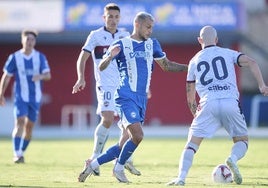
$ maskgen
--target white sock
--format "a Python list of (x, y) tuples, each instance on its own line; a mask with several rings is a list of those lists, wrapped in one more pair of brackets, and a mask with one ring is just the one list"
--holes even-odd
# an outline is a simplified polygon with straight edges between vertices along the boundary
[(197, 151), (199, 147), (195, 144), (190, 142), (190, 143), (187, 144), (181, 156), (180, 162), (179, 165), (179, 173), (178, 177), (180, 181), (181, 180), (185, 182), (186, 177), (190, 168), (192, 165), (193, 160), (195, 152)]
[(132, 163), (133, 162), (132, 155), (127, 159), (126, 164), (128, 162)]
[(90, 164), (91, 168), (94, 170), (100, 166), (100, 165), (97, 160), (98, 159), (94, 159)]
[(237, 161), (244, 157), (248, 149), (248, 142), (246, 141), (239, 141), (235, 143), (234, 144), (232, 148), (231, 154), (230, 156), (234, 163), (237, 163)]
[(120, 171), (124, 170), (124, 165), (122, 165), (117, 162), (114, 168), (115, 171)]
[(100, 124), (96, 127), (94, 137), (94, 145), (93, 154), (91, 158), (93, 159), (94, 158), (98, 157), (101, 153), (107, 140), (109, 133), (109, 129), (108, 129), (101, 124)]

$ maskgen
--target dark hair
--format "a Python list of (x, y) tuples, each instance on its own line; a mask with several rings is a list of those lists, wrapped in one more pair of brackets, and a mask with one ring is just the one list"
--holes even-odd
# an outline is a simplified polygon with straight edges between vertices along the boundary
[(38, 32), (35, 30), (30, 29), (26, 29), (22, 31), (21, 36), (25, 36), (29, 34), (30, 34), (34, 35), (35, 39), (38, 35)]
[(104, 8), (104, 12), (111, 10), (118, 10), (120, 13), (120, 9), (118, 5), (114, 3), (111, 3), (107, 4)]

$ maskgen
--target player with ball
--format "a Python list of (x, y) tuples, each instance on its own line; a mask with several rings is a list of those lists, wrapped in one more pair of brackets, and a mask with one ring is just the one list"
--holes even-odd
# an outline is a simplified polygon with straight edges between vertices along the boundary
[[(211, 26), (206, 26), (201, 29), (198, 41), (201, 45), (202, 49), (190, 60), (187, 77), (186, 89), (188, 106), (194, 118), (188, 133), (188, 140), (182, 153), (179, 166), (179, 173), (176, 179), (168, 183), (168, 185), (176, 185), (180, 186), (185, 184), (185, 180), (193, 161), (194, 155), (197, 151), (203, 139), (208, 138), (213, 136), (217, 129), (223, 126), (228, 133), (232, 138), (234, 143), (230, 154), (226, 160), (226, 164), (230, 169), (232, 173), (235, 184), (242, 184), (242, 178), (237, 163), (240, 159), (244, 157), (248, 149), (248, 131), (244, 116), (241, 110), (239, 100), (239, 92), (237, 87), (235, 70), (234, 65), (241, 67), (248, 67), (257, 81), (260, 91), (264, 96), (268, 96), (268, 88), (263, 79), (259, 66), (253, 59), (242, 53), (229, 49), (223, 48), (216, 46), (218, 40), (216, 30)], [(199, 104), (196, 103), (196, 91), (200, 98)]]

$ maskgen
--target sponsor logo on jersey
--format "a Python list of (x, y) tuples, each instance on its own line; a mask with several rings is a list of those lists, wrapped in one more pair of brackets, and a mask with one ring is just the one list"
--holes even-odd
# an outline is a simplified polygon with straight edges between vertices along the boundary
[(137, 51), (135, 52), (131, 52), (130, 55), (131, 58), (142, 58), (146, 59), (150, 57), (152, 55), (148, 52), (142, 51)]
[(207, 88), (209, 89), (207, 90), (211, 91), (215, 91), (215, 92), (219, 91), (223, 91), (230, 90), (230, 86), (226, 85), (220, 86), (222, 85), (214, 85)]

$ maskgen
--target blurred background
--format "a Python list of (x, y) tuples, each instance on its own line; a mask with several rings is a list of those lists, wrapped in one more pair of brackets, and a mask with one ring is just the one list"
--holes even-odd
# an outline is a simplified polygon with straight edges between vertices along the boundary
[[(76, 61), (88, 34), (93, 30), (103, 26), (102, 14), (104, 6), (111, 1), (120, 5), (122, 17), (119, 26), (125, 28), (132, 33), (132, 24), (135, 14), (140, 11), (146, 11), (152, 14), (156, 20), (153, 36), (157, 38), (170, 59), (180, 63), (188, 63), (192, 56), (201, 49), (197, 41), (200, 29), (205, 25), (213, 25), (218, 31), (219, 45), (240, 51), (256, 59), (261, 68), (266, 84), (268, 80), (268, 0), (169, 0), (149, 0), (145, 1), (139, 0), (116, 0), (112, 1), (96, 0), (0, 0), (0, 64), (1, 70), (9, 54), (21, 48), (20, 37), (21, 30), (25, 28), (33, 28), (39, 31), (36, 48), (46, 54), (51, 68), (52, 80), (44, 83), (44, 93), (38, 127), (58, 127), (80, 129), (94, 127), (99, 119), (95, 114), (96, 103), (95, 88), (95, 82), (93, 74), (93, 63), (91, 59), (87, 62), (86, 73), (87, 86), (83, 92), (73, 95), (72, 88), (77, 79), (76, 72)], [(186, 73), (165, 73), (155, 66), (151, 88), (153, 97), (149, 100), (145, 125), (149, 127), (158, 126), (185, 126), (191, 123), (192, 117), (186, 102), (185, 87)], [(249, 126), (254, 127), (264, 127), (268, 125), (268, 99), (260, 96), (257, 84), (248, 69), (237, 68), (239, 88), (241, 92), (240, 101)], [(7, 126), (12, 129), (13, 121), (12, 86), (11, 84), (6, 93), (7, 103), (6, 107), (0, 107), (0, 132), (4, 132)]]

